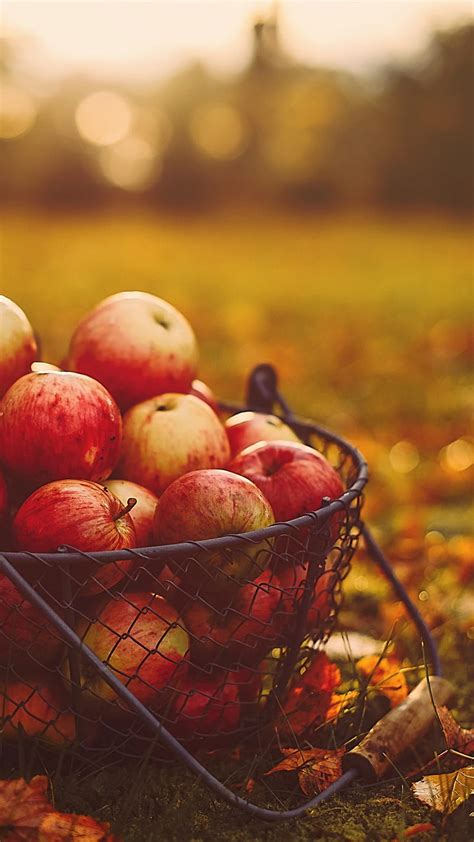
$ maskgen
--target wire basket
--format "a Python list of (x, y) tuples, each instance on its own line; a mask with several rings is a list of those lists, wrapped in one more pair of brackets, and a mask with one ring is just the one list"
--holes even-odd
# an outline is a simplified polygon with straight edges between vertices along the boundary
[[(316, 661), (320, 647), (332, 633), (341, 599), (341, 587), (360, 537), (362, 493), (368, 478), (366, 462), (356, 448), (311, 422), (295, 418), (277, 391), (276, 376), (270, 366), (259, 366), (250, 379), (246, 407), (224, 404), (222, 410), (233, 413), (245, 407), (266, 412), (279, 405), (281, 415), (303, 441), (323, 453), (340, 475), (345, 491), (336, 501), (325, 498), (320, 509), (288, 522), (277, 524), (254, 532), (181, 544), (113, 552), (84, 553), (65, 546), (57, 553), (4, 553), (0, 555), (0, 645), (2, 740), (4, 750), (24, 755), (25, 746), (33, 744), (53, 764), (66, 757), (99, 769), (116, 759), (154, 756), (161, 760), (180, 758), (226, 799), (272, 817), (274, 811), (253, 807), (208, 773), (199, 758), (214, 751), (246, 746), (255, 770), (278, 750), (279, 743), (291, 744), (293, 724), (302, 711), (297, 690), (299, 677)], [(308, 734), (317, 721), (304, 709)]]

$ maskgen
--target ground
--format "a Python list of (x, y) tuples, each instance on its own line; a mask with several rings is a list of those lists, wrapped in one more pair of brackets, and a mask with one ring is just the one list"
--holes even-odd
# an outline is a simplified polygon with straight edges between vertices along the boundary
[[(83, 314), (105, 295), (124, 289), (146, 289), (174, 303), (194, 324), (201, 350), (201, 375), (222, 399), (242, 400), (247, 374), (256, 362), (272, 362), (279, 370), (281, 390), (297, 413), (314, 419), (357, 444), (369, 461), (372, 476), (363, 511), (407, 587), (427, 618), (440, 645), (446, 674), (456, 684), (455, 714), (464, 726), (474, 719), (474, 675), (468, 672), (473, 610), (466, 590), (472, 571), (472, 468), (474, 444), (468, 423), (474, 400), (472, 381), (472, 247), (468, 225), (456, 220), (436, 217), (301, 217), (249, 212), (215, 217), (163, 218), (140, 214), (42, 218), (18, 211), (7, 215), (3, 224), (3, 291), (25, 309), (42, 339), (44, 359), (57, 363), (64, 357), (72, 329)], [(59, 808), (90, 812), (99, 818), (119, 821), (125, 840), (282, 840), (290, 834), (296, 840), (392, 840), (407, 826), (431, 817), (412, 797), (401, 779), (368, 788), (356, 787), (319, 808), (313, 815), (294, 824), (271, 827), (250, 819), (216, 801), (194, 777), (180, 767), (147, 767), (139, 774), (129, 765), (82, 779), (62, 773), (52, 780)], [(360, 552), (348, 581), (340, 625), (374, 635), (388, 634), (400, 615), (400, 607)], [(437, 830), (418, 839), (467, 839), (467, 811), (460, 809), (448, 820), (435, 819)], [(396, 634), (400, 653), (420, 664), (419, 641), (402, 623)], [(231, 761), (217, 770), (222, 779), (232, 772)], [(265, 802), (265, 792), (256, 785), (255, 799)], [(130, 793), (130, 780), (140, 781)]]

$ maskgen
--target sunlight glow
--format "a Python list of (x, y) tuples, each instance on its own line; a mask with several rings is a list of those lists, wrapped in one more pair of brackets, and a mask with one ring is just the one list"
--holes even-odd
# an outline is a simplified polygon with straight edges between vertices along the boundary
[(27, 133), (33, 127), (37, 113), (37, 108), (31, 96), (20, 88), (10, 84), (2, 83), (0, 86), (0, 138), (5, 139), (10, 139), (17, 138)]
[(149, 142), (139, 137), (130, 136), (119, 143), (105, 148), (100, 154), (100, 166), (105, 177), (113, 184), (127, 190), (142, 190), (148, 187), (157, 176), (159, 171), (153, 147)]
[(104, 90), (92, 93), (84, 98), (79, 104), (75, 113), (75, 119), (78, 130), (83, 139), (95, 145), (108, 146), (124, 139), (129, 132), (132, 122), (132, 108), (124, 97), (116, 93)]
[(399, 473), (408, 473), (415, 469), (420, 462), (419, 453), (417, 447), (409, 441), (401, 440), (392, 447), (389, 454), (390, 463), (393, 469)]
[(246, 138), (246, 131), (241, 116), (235, 108), (225, 104), (208, 104), (195, 110), (192, 116), (190, 126), (190, 132), (194, 142), (201, 152), (215, 159), (224, 161), (235, 159), (244, 149)]

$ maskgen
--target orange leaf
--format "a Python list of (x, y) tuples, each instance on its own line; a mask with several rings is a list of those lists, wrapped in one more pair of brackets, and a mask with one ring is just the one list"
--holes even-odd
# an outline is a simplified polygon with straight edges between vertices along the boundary
[(71, 814), (65, 814), (57, 812), (50, 812), (41, 822), (37, 838), (38, 842), (118, 842), (120, 841), (109, 834), (110, 824), (98, 822), (91, 817)]
[(310, 796), (325, 790), (328, 786), (340, 778), (342, 773), (341, 760), (345, 748), (332, 750), (317, 748), (311, 749), (282, 749), (282, 753), (286, 754), (286, 758), (265, 774), (267, 775), (282, 771), (297, 771), (301, 790), (305, 795)]
[(443, 706), (436, 708), (439, 717), (446, 742), (449, 748), (468, 755), (474, 754), (474, 729), (464, 729), (458, 724), (447, 707)]
[(420, 833), (428, 832), (432, 830), (435, 830), (435, 826), (431, 823), (419, 823), (411, 826), (404, 829), (403, 834), (399, 836), (392, 840), (392, 842), (402, 842), (402, 840), (412, 837)]
[(348, 691), (342, 694), (334, 693), (332, 694), (330, 704), (326, 716), (326, 721), (332, 721), (338, 718), (342, 711), (349, 706), (357, 699), (359, 695), (358, 691)]
[(401, 670), (401, 665), (396, 659), (374, 655), (361, 658), (356, 665), (358, 670), (364, 678), (368, 679), (368, 683), (389, 699), (392, 708), (404, 701), (408, 694), (408, 689), (405, 677)]
[(0, 781), (0, 828), (9, 828), (10, 832), (6, 838), (12, 842), (23, 840), (37, 840), (37, 830), (43, 818), (52, 809), (47, 795), (48, 781), (45, 776), (36, 776), (29, 783), (23, 779)]
[(319, 652), (305, 672), (299, 676), (290, 688), (286, 702), (283, 708), (284, 725), (288, 734), (300, 735), (311, 726), (315, 726), (325, 721), (327, 714), (332, 702), (333, 691), (341, 682), (339, 667), (329, 661), (325, 653)]

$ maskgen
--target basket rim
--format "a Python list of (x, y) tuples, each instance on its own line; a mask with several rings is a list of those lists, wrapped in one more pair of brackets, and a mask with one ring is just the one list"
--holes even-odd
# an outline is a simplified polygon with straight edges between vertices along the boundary
[[(318, 435), (330, 444), (335, 444), (348, 456), (352, 458), (357, 475), (354, 481), (339, 497), (332, 500), (325, 506), (290, 520), (276, 523), (259, 529), (243, 533), (233, 533), (200, 541), (190, 541), (174, 544), (92, 552), (80, 551), (72, 547), (64, 545), (55, 552), (44, 553), (0, 551), (0, 556), (15, 564), (20, 563), (22, 567), (29, 567), (41, 562), (51, 567), (61, 568), (82, 563), (88, 558), (104, 563), (116, 561), (155, 559), (165, 561), (171, 555), (175, 558), (187, 556), (192, 552), (201, 551), (215, 551), (220, 549), (241, 547), (247, 544), (255, 544), (306, 527), (314, 526), (316, 521), (322, 524), (336, 512), (347, 509), (353, 501), (361, 495), (368, 481), (368, 464), (360, 450), (345, 439), (308, 419), (274, 412), (274, 414), (297, 431)], [(243, 405), (219, 401), (219, 408), (225, 411), (234, 412), (245, 411), (249, 408)]]

